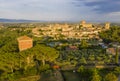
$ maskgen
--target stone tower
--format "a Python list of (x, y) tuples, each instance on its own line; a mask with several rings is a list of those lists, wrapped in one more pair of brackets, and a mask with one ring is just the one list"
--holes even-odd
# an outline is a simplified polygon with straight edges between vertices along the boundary
[(80, 24), (82, 27), (92, 27), (92, 24), (90, 23), (86, 23), (85, 19), (84, 21), (83, 19)]
[(85, 22), (87, 21), (83, 20), (81, 21), (81, 25), (83, 25), (87, 23)]
[(18, 43), (19, 51), (22, 51), (27, 49), (33, 47), (33, 39), (27, 36), (22, 36), (18, 38), (17, 37)]
[(111, 23), (107, 22), (105, 24), (105, 29), (109, 30), (108, 29), (110, 28), (110, 24)]

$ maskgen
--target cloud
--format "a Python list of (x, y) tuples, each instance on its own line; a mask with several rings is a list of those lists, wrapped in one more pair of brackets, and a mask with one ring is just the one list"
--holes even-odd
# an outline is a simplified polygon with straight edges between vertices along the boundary
[[(80, 5), (78, 4), (82, 3), (86, 6), (93, 8), (93, 12), (94, 11), (101, 14), (102, 13), (107, 13), (116, 12), (120, 11), (120, 0), (76, 0), (76, 2), (75, 0), (76, 4)], [(77, 5), (77, 7), (78, 7), (78, 6)]]
[[(48, 20), (46, 19), (51, 20), (56, 20), (54, 19), (59, 20), (57, 19), (62, 20), (67, 20), (72, 18), (72, 12), (71, 14), (72, 9), (70, 5), (69, 6), (69, 1), (67, 0), (0, 0), (0, 13), (1, 11), (0, 17), (7, 17), (9, 16), (9, 18), (13, 18), (13, 16), (11, 15), (10, 14), (12, 14), (16, 17), (16, 16), (27, 18), (38, 19), (42, 20), (41, 19), (43, 20), (45, 19)], [(8, 13), (5, 12), (9, 12), (9, 14)]]
[[(109, 18), (113, 18), (114, 20), (119, 18), (120, 20), (120, 17), (117, 12), (120, 12), (119, 5), (120, 5), (120, 1), (118, 0), (0, 0), (0, 17), (18, 19), (25, 19), (44, 20), (48, 20), (53, 21), (58, 20), (65, 21), (63, 20), (75, 21), (84, 20), (82, 19), (95, 21), (98, 20), (113, 20)], [(113, 13), (114, 12), (116, 13)]]
[(111, 13), (107, 14), (110, 16), (120, 16), (120, 12), (113, 12)]

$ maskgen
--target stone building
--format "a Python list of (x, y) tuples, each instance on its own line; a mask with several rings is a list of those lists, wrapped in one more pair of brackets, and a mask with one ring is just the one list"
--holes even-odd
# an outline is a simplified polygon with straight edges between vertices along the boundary
[(22, 36), (18, 38), (17, 37), (18, 43), (19, 51), (22, 51), (30, 48), (33, 47), (33, 39), (27, 36)]
[[(106, 53), (116, 55), (116, 48), (112, 47), (111, 48), (107, 48), (106, 51)], [(118, 53), (120, 56), (120, 48), (118, 48)]]
[(107, 22), (105, 24), (105, 29), (109, 29), (110, 28), (110, 24), (111, 23)]
[(80, 24), (82, 27), (92, 27), (92, 24), (90, 23), (86, 23), (86, 21), (82, 20)]

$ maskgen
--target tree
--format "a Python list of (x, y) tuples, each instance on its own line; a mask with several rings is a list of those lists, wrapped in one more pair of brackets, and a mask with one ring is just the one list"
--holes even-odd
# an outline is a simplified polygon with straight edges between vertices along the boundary
[(36, 59), (41, 60), (43, 65), (45, 65), (45, 62), (48, 61), (49, 62), (53, 62), (54, 61), (55, 63), (55, 59), (58, 58), (59, 54), (59, 52), (53, 48), (43, 45), (37, 45), (32, 49), (34, 54), (35, 54), (36, 58)]
[(98, 73), (96, 69), (95, 70), (94, 68), (93, 73), (91, 77), (91, 81), (101, 81), (101, 77)]
[(88, 44), (86, 40), (81, 40), (81, 44), (80, 48), (87, 48), (88, 46)]
[(116, 52), (115, 59), (115, 63), (118, 64), (119, 63), (119, 59), (118, 48), (116, 48)]
[(114, 75), (111, 71), (111, 73), (109, 73), (105, 76), (104, 81), (118, 81), (118, 79), (115, 74)]
[(79, 60), (81, 64), (87, 64), (85, 57), (81, 57), (81, 59)]
[(4, 52), (18, 52), (18, 50), (17, 41), (12, 41), (7, 43), (0, 49)]
[(82, 64), (78, 69), (77, 71), (82, 74), (84, 71), (84, 66)]
[(114, 73), (118, 74), (119, 76), (120, 72), (120, 67), (115, 67), (114, 69)]
[(80, 75), (80, 79), (83, 80), (84, 80), (84, 79), (86, 76), (86, 71), (83, 65), (81, 65), (78, 69), (77, 71)]
[(103, 40), (105, 43), (116, 42), (120, 42), (120, 27), (116, 26), (114, 26), (110, 28), (110, 30), (100, 32), (99, 35)]
[(95, 56), (92, 54), (91, 55), (90, 54), (88, 58), (90, 61), (94, 61), (95, 60)]

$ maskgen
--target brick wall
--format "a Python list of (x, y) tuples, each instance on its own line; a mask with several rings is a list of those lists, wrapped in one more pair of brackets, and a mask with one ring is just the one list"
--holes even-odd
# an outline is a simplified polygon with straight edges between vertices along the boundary
[(22, 51), (27, 49), (33, 47), (33, 41), (31, 40), (20, 40), (19, 42), (18, 40), (19, 46), (19, 50)]

